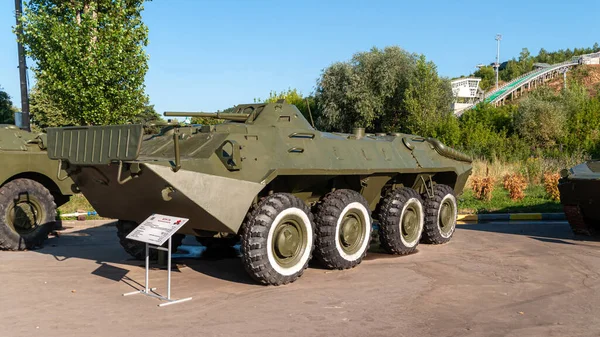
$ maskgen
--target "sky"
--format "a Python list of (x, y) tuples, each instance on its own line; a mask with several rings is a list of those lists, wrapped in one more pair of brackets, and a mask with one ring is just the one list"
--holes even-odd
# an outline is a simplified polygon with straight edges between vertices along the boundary
[[(165, 111), (211, 111), (222, 110), (237, 104), (250, 103), (256, 98), (266, 98), (272, 90), (279, 91), (294, 87), (306, 95), (313, 92), (322, 70), (335, 62), (350, 60), (354, 53), (395, 45), (413, 53), (423, 54), (437, 65), (439, 74), (448, 77), (467, 75), (475, 71), (477, 64), (494, 62), (496, 57), (496, 34), (501, 34), (500, 61), (518, 56), (522, 48), (527, 47), (534, 56), (542, 47), (549, 51), (579, 47), (590, 47), (600, 40), (597, 21), (600, 5), (599, 0), (565, 1), (463, 1), (305, 0), (301, 1), (217, 0), (154, 0), (145, 4), (143, 19), (149, 30), (149, 69), (145, 78), (146, 92), (160, 115)], [(0, 85), (11, 96), (15, 106), (20, 107), (17, 44), (12, 30), (15, 22), (13, 1), (1, 0), (0, 7)], [(35, 79), (30, 71), (31, 83)], [(30, 59), (27, 66), (34, 65)]]

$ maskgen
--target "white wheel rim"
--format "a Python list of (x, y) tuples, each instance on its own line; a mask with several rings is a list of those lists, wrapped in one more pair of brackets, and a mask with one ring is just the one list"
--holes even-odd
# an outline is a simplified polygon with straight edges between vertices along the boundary
[[(342, 211), (340, 216), (339, 216), (336, 224), (335, 241), (336, 248), (341, 257), (348, 261), (354, 261), (360, 258), (363, 254), (369, 242), (370, 238), (369, 234), (372, 226), (370, 216), (368, 211), (362, 203), (356, 202), (352, 202), (345, 207)], [(341, 224), (344, 217), (349, 211), (354, 209), (359, 210), (362, 215), (363, 220), (365, 224), (364, 228), (363, 237), (363, 241), (359, 249), (353, 254), (347, 254), (343, 249), (340, 243), (339, 237)]]
[[(309, 259), (312, 250), (313, 240), (313, 228), (307, 214), (302, 210), (296, 207), (292, 207), (281, 211), (273, 221), (270, 227), (267, 239), (267, 255), (269, 263), (276, 272), (284, 276), (290, 276), (300, 271)], [(281, 266), (276, 260), (271, 249), (273, 246), (273, 234), (278, 224), (288, 215), (294, 215), (302, 220), (302, 225), (306, 231), (307, 243), (306, 248), (298, 262), (294, 266), (286, 268)]]
[[(451, 237), (456, 227), (457, 211), (457, 204), (456, 199), (452, 194), (448, 194), (441, 200), (440, 204), (440, 208), (437, 213), (437, 225), (439, 232), (442, 237), (447, 239), (447, 238)], [(452, 202), (454, 211), (453, 217), (454, 221), (453, 221), (451, 230), (446, 233), (443, 232), (441, 228), (440, 221), (441, 208), (442, 206), (449, 198), (451, 202)]]
[[(411, 198), (406, 201), (402, 209), (400, 219), (398, 224), (400, 237), (401, 241), (406, 247), (410, 248), (415, 247), (418, 243), (420, 239), (424, 224), (424, 217), (423, 206), (421, 202), (416, 198)], [(410, 204), (415, 204), (419, 214), (418, 230), (419, 234), (416, 239), (411, 242), (407, 242), (402, 234), (402, 222), (405, 215), (406, 210)]]

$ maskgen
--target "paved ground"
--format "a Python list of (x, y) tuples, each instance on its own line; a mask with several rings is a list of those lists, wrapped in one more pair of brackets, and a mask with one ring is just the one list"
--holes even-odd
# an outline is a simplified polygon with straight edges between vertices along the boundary
[[(209, 257), (179, 260), (180, 269), (173, 273), (173, 297), (194, 296), (192, 301), (165, 307), (158, 307), (158, 300), (140, 295), (126, 297), (120, 296), (143, 283), (144, 270), (140, 263), (130, 260), (118, 244), (114, 227), (110, 225), (82, 226), (80, 221), (64, 225), (68, 228), (60, 237), (50, 239), (44, 249), (26, 252), (0, 252), (0, 336), (225, 336), (534, 336), (600, 336), (600, 295), (599, 291), (600, 242), (574, 239), (566, 223), (504, 223), (461, 225), (451, 243), (443, 246), (420, 246), (419, 252), (411, 256), (397, 257), (374, 253), (354, 270), (332, 272), (312, 266), (297, 282), (281, 287), (256, 286), (246, 275), (237, 257)], [(165, 289), (166, 270), (151, 270), (151, 280), (159, 292)], [(186, 243), (196, 243), (191, 237)]]

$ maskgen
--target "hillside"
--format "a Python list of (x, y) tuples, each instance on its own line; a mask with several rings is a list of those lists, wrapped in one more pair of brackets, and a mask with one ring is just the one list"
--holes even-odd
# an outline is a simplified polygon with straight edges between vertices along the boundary
[[(600, 89), (600, 65), (583, 65), (579, 66), (572, 71), (567, 73), (567, 78), (569, 82), (574, 80), (578, 83), (582, 84), (588, 92), (591, 97), (597, 96)], [(559, 77), (554, 79), (547, 83), (548, 86), (552, 88), (557, 92), (561, 90), (564, 85), (563, 78)]]

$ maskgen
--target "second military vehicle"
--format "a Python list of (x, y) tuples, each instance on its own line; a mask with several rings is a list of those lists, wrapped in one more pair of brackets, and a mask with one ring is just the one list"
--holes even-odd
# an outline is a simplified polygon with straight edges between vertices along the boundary
[(569, 223), (574, 233), (589, 236), (595, 236), (600, 235), (600, 160), (591, 160), (561, 171), (558, 187), (560, 194), (560, 200)]
[(437, 244), (448, 242), (454, 234), (457, 215), (457, 194), (461, 193), (471, 171), (471, 159), (434, 139), (399, 133), (381, 134), (365, 134), (361, 127), (348, 134), (320, 132), (313, 128), (295, 106), (280, 101), (276, 103), (237, 105), (234, 113), (165, 113), (166, 116), (189, 116), (212, 117), (225, 120), (222, 124), (164, 128), (159, 135), (144, 138), (141, 125), (128, 125), (52, 128), (48, 130), (49, 157), (66, 163), (67, 171), (100, 216), (118, 219), (118, 233), (125, 250), (140, 259), (144, 254), (144, 245), (124, 238), (139, 223), (154, 213), (190, 218), (178, 233), (201, 237), (240, 238), (243, 265), (252, 278), (263, 284), (278, 285), (292, 282), (302, 275), (313, 255), (328, 269), (345, 269), (357, 266), (369, 250), (373, 219), (378, 219), (381, 247), (393, 255), (413, 253), (420, 241)]
[(59, 172), (57, 161), (50, 160), (46, 152), (46, 134), (23, 131), (14, 125), (0, 123), (0, 250), (20, 250), (32, 248), (41, 245), (55, 225), (57, 207), (67, 202), (76, 189), (73, 185), (73, 181), (67, 176), (65, 171)]

